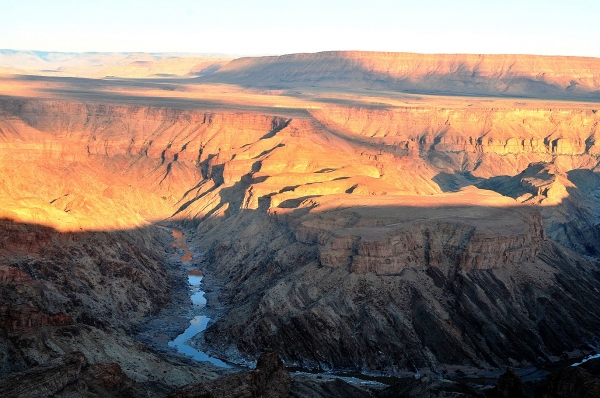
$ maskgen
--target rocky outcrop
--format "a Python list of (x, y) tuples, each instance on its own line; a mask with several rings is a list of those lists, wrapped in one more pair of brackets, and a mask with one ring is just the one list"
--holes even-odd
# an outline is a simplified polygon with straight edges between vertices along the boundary
[(501, 193), (506, 196), (512, 197), (524, 203), (538, 203), (546, 205), (553, 205), (560, 204), (562, 200), (569, 197), (569, 191), (576, 192), (577, 188), (575, 184), (569, 180), (568, 175), (560, 170), (560, 166), (554, 162), (550, 163), (539, 162), (530, 164), (527, 168), (517, 175), (513, 177), (504, 176), (498, 177), (493, 177), (480, 182), (478, 186), (485, 189), (491, 189)]
[(46, 397), (51, 396), (62, 390), (68, 385), (75, 382), (80, 376), (87, 363), (82, 353), (73, 353), (55, 359), (37, 367), (28, 370), (23, 372), (15, 373), (0, 379), (0, 396), (20, 398), (23, 397)]
[(219, 378), (211, 381), (189, 386), (175, 391), (170, 394), (168, 398), (221, 398), (250, 397), (281, 398), (290, 396), (290, 376), (283, 364), (277, 352), (273, 351), (269, 351), (260, 355), (255, 369), (249, 372), (241, 372)]
[(510, 368), (507, 368), (505, 373), (500, 376), (498, 380), (498, 384), (496, 394), (498, 398), (524, 398), (526, 397), (523, 390), (523, 385), (520, 377), (515, 373), (514, 369)]
[(377, 392), (376, 396), (382, 398), (404, 397), (411, 398), (434, 398), (441, 397), (448, 398), (452, 397), (479, 398), (485, 397), (484, 394), (467, 385), (458, 383), (450, 380), (438, 379), (427, 376), (417, 379), (406, 379), (403, 381)]
[[(586, 362), (587, 366), (568, 367), (561, 371), (550, 374), (542, 383), (542, 385), (536, 389), (535, 398), (588, 398), (600, 396), (600, 373), (597, 371), (600, 360), (596, 359)], [(592, 371), (587, 371), (586, 367)]]
[(73, 320), (71, 316), (61, 313), (50, 315), (45, 314), (36, 308), (28, 305), (14, 306), (8, 306), (0, 307), (0, 328), (9, 332), (22, 332), (36, 330), (44, 326), (64, 326), (73, 324)]
[[(320, 265), (337, 268), (341, 266), (350, 267), (351, 272), (360, 274), (370, 272), (380, 275), (391, 275), (399, 273), (407, 267), (419, 267), (432, 266), (445, 269), (451, 264), (456, 264), (457, 268), (466, 270), (479, 269), (489, 269), (513, 266), (520, 263), (534, 261), (541, 249), (541, 243), (545, 237), (541, 223), (540, 214), (531, 216), (528, 226), (519, 234), (507, 237), (492, 233), (477, 233), (476, 229), (468, 224), (436, 223), (427, 223), (395, 228), (391, 231), (384, 228), (372, 228), (368, 235), (377, 236), (377, 240), (369, 240), (353, 230), (320, 233), (318, 247)], [(311, 233), (302, 227), (296, 235), (300, 243), (311, 243)]]
[[(381, 198), (389, 205), (354, 207), (351, 198), (313, 198), (314, 207), (264, 216), (259, 212), (242, 212), (220, 224), (200, 224), (197, 233), (204, 238), (197, 243), (210, 261), (205, 270), (208, 280), (220, 281), (217, 289), (223, 308), (218, 319), (196, 343), (235, 360), (252, 360), (252, 353), (268, 348), (276, 348), (287, 363), (324, 369), (344, 368), (383, 373), (428, 368), (453, 374), (451, 363), (475, 368), (498, 367), (505, 363), (536, 363), (549, 360), (594, 338), (600, 319), (595, 308), (584, 308), (577, 304), (595, 291), (597, 266), (545, 239), (540, 214), (534, 207), (486, 207), (483, 202), (494, 197), (491, 193), (464, 192), (465, 200), (481, 206), (427, 206), (427, 198), (418, 198), (423, 207), (402, 205), (413, 201), (408, 197)], [(358, 269), (356, 258), (367, 265)], [(576, 320), (586, 318), (585, 326)], [(237, 236), (240, 244), (230, 239)]]
[(140, 396), (152, 396), (153, 392), (146, 386), (136, 383), (124, 374), (120, 366), (115, 363), (104, 363), (88, 364), (84, 355), (80, 352), (73, 352), (51, 360), (43, 364), (22, 372), (17, 372), (0, 379), (0, 396), (13, 398), (56, 397), (71, 397), (75, 396), (94, 397), (107, 397), (124, 398)]
[(373, 396), (371, 391), (367, 388), (363, 389), (348, 383), (339, 378), (329, 376), (325, 378), (321, 377), (312, 377), (296, 374), (292, 376), (284, 366), (277, 352), (269, 351), (260, 355), (255, 369), (248, 372), (240, 372), (215, 379), (210, 381), (192, 385), (173, 391), (168, 398), (221, 398), (248, 397), (285, 398), (289, 397), (302, 398), (335, 398), (339, 397), (356, 398), (364, 398)]
[(82, 396), (92, 398), (114, 397), (117, 398), (129, 398), (143, 396), (157, 396), (161, 395), (160, 389), (139, 383), (135, 382), (124, 373), (119, 364), (115, 363), (96, 363), (85, 367), (75, 382), (68, 385), (53, 396), (58, 397), (65, 397)]
[[(167, 360), (132, 337), (142, 323), (170, 301), (169, 293), (175, 286), (174, 274), (167, 267), (165, 250), (170, 242), (154, 227), (142, 230), (103, 232), (97, 231), (77, 232), (61, 232), (40, 225), (19, 223), (5, 219), (0, 221), (0, 377), (28, 370), (70, 352), (79, 351), (84, 354), (92, 372), (96, 364), (118, 363), (117, 368), (107, 367), (106, 372), (119, 379), (123, 373), (137, 383), (153, 382), (152, 391), (167, 391), (175, 387), (214, 377), (211, 369), (203, 366), (195, 366), (175, 360)], [(90, 374), (77, 382), (86, 384), (88, 378), (98, 378)], [(176, 329), (170, 331), (173, 338), (179, 333)], [(107, 396), (103, 392), (96, 396)]]
[[(6, 330), (12, 331), (39, 328), (46, 325), (66, 325), (81, 317), (92, 316), (103, 320), (102, 324), (122, 324), (139, 319), (152, 308), (168, 300), (167, 272), (162, 268), (161, 252), (152, 247), (156, 242), (156, 232), (151, 229), (146, 231), (105, 233), (99, 232), (75, 233), (61, 233), (53, 229), (31, 224), (23, 224), (4, 219), (0, 224), (0, 238), (3, 243), (0, 253), (0, 257), (5, 264), (2, 268), (5, 276), (2, 285), (2, 297), (4, 302), (0, 313)], [(129, 287), (127, 292), (119, 292), (117, 287), (126, 282)], [(22, 297), (18, 305), (11, 299), (15, 295)], [(50, 302), (42, 297), (51, 297)], [(111, 300), (103, 300), (110, 295)]]

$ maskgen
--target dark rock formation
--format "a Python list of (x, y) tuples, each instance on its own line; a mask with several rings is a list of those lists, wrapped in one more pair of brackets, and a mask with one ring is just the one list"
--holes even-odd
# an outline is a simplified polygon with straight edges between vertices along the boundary
[[(133, 338), (141, 324), (171, 300), (169, 294), (174, 285), (174, 271), (167, 267), (168, 234), (152, 227), (123, 231), (61, 232), (49, 227), (0, 219), (0, 377), (34, 368), (68, 352), (81, 351), (91, 365), (102, 363), (118, 363), (122, 372), (138, 383), (155, 382), (157, 391), (169, 391), (173, 388), (214, 377), (213, 370), (201, 365), (192, 366), (177, 360), (168, 360)], [(107, 373), (116, 373), (114, 369), (106, 368)], [(179, 333), (176, 328), (171, 335), (175, 336)]]
[(288, 397), (290, 393), (290, 386), (291, 382), (289, 374), (285, 368), (277, 352), (273, 351), (269, 351), (264, 353), (259, 357), (256, 368), (249, 372), (241, 372), (219, 378), (214, 380), (192, 385), (186, 387), (175, 391), (170, 394), (168, 398), (227, 398), (256, 397), (273, 398)]
[(535, 391), (535, 398), (595, 398), (600, 397), (600, 372), (598, 372), (600, 365), (600, 359), (594, 359), (576, 367), (568, 367), (561, 371), (550, 374)]
[(363, 398), (372, 397), (371, 392), (361, 389), (350, 384), (339, 378), (329, 379), (320, 379), (312, 377), (302, 376), (295, 376), (292, 381), (290, 396), (296, 398), (335, 398), (339, 397), (350, 398)]
[(125, 375), (119, 365), (115, 363), (104, 363), (88, 364), (83, 354), (79, 352), (74, 352), (54, 359), (46, 363), (21, 372), (17, 372), (0, 379), (0, 397), (21, 398), (52, 397), (72, 397), (101, 398), (105, 397), (122, 398), (131, 398), (143, 396), (151, 396), (151, 392), (147, 386), (145, 387), (135, 382)]
[(62, 397), (66, 398), (70, 397), (79, 396), (89, 398), (103, 398), (107, 397), (120, 398), (134, 398), (144, 396), (151, 396), (152, 392), (148, 386), (143, 386), (135, 382), (125, 374), (117, 363), (98, 363), (87, 366), (75, 382), (67, 386), (61, 391), (55, 395), (57, 398)]
[[(72, 336), (82, 334), (87, 326), (105, 332), (119, 328), (130, 329), (154, 308), (162, 305), (168, 301), (169, 277), (163, 266), (163, 251), (153, 231), (112, 232), (62, 233), (51, 228), (0, 219), (0, 332), (0, 340), (5, 348), (15, 354), (0, 358), (0, 376), (29, 367), (20, 365), (26, 363), (30, 366), (44, 362), (62, 352), (53, 352), (47, 344), (39, 343), (51, 335), (50, 328), (63, 329)], [(18, 342), (24, 338), (28, 339), (28, 343)]]
[(596, 358), (583, 362), (581, 365), (577, 366), (589, 372), (592, 376), (600, 378), (600, 358)]
[(466, 398), (483, 398), (485, 395), (466, 385), (458, 383), (453, 381), (434, 378), (428, 376), (418, 379), (407, 379), (376, 393), (377, 398), (395, 398), (399, 397), (408, 398), (436, 398), (440, 397), (455, 398), (463, 397)]
[(500, 376), (498, 380), (497, 393), (497, 398), (525, 398), (522, 382), (521, 378), (516, 374), (512, 367), (507, 368), (505, 373)]
[[(593, 341), (600, 328), (600, 303), (593, 301), (600, 278), (597, 265), (544, 238), (540, 217), (531, 207), (498, 209), (488, 215), (486, 207), (476, 208), (483, 216), (460, 219), (461, 208), (363, 207), (327, 211), (321, 205), (313, 212), (287, 217), (265, 217), (249, 212), (241, 213), (212, 228), (199, 226), (200, 247), (208, 253), (207, 280), (220, 281), (220, 299), (227, 311), (204, 334), (212, 349), (222, 355), (252, 359), (253, 353), (271, 347), (278, 350), (287, 363), (297, 363), (307, 367), (332, 367), (387, 372), (395, 369), (412, 371), (417, 367), (452, 371), (450, 364), (481, 368), (504, 366), (511, 361), (539, 363)], [(234, 237), (246, 243), (225, 245)], [(325, 249), (332, 253), (327, 263), (322, 258)], [(503, 231), (495, 225), (511, 225), (511, 230)], [(436, 217), (437, 221), (422, 221), (418, 217)], [(366, 267), (354, 267), (359, 259)]]
[(23, 398), (46, 397), (54, 394), (60, 391), (68, 385), (77, 381), (81, 374), (83, 369), (87, 364), (85, 357), (82, 353), (72, 353), (55, 359), (47, 363), (22, 372), (15, 373), (0, 379), (0, 397), (6, 397)]

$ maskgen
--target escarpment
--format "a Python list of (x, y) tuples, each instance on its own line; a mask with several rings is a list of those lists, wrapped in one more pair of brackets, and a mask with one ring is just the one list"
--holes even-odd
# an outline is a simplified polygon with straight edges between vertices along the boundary
[[(439, 222), (424, 223), (410, 226), (391, 228), (373, 228), (369, 231), (362, 231), (358, 236), (352, 229), (320, 234), (318, 247), (320, 264), (329, 267), (349, 266), (351, 271), (357, 273), (373, 272), (378, 275), (395, 274), (402, 272), (406, 267), (420, 267), (431, 266), (448, 268), (449, 264), (454, 264), (460, 269), (470, 270), (475, 269), (490, 269), (510, 266), (534, 260), (540, 252), (543, 233), (540, 216), (537, 222), (521, 234), (507, 237), (492, 233), (478, 233), (476, 227), (459, 223)], [(310, 243), (310, 240), (300, 239), (301, 243)]]
[(480, 95), (485, 96), (494, 95), (543, 98), (598, 98), (600, 63), (597, 58), (520, 55), (428, 54), (340, 51), (331, 51), (312, 54), (294, 54), (266, 57), (250, 57), (235, 59), (204, 80), (231, 83), (257, 87), (287, 88), (292, 87), (326, 87), (332, 89), (346, 88), (427, 93)]
[(403, 139), (413, 144), (422, 151), (436, 150), (444, 152), (467, 152), (494, 153), (500, 155), (527, 153), (567, 155), (597, 154), (595, 135), (598, 123), (600, 117), (595, 110), (569, 109), (492, 109), (471, 109), (467, 108), (449, 109), (406, 108), (379, 110), (375, 109), (358, 109), (327, 106), (322, 110), (314, 112), (315, 117), (344, 128), (359, 136), (376, 138), (383, 143)]

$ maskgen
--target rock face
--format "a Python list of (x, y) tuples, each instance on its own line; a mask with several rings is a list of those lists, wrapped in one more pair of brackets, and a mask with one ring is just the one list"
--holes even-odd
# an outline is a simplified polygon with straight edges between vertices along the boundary
[[(118, 371), (111, 368), (104, 369), (109, 373), (122, 372), (137, 382), (144, 383), (150, 380), (166, 389), (205, 379), (213, 375), (212, 371), (176, 361), (168, 362), (132, 337), (137, 327), (151, 314), (169, 301), (169, 293), (174, 281), (165, 266), (165, 247), (169, 244), (160, 239), (160, 234), (152, 227), (130, 231), (113, 231), (61, 232), (41, 225), (20, 223), (3, 218), (0, 223), (0, 378), (50, 363), (56, 358), (77, 351), (76, 359), (83, 355), (84, 362), (89, 363), (92, 370), (85, 376), (88, 381), (95, 377), (92, 371), (97, 364), (118, 363)], [(50, 383), (53, 378), (45, 371), (40, 380)], [(72, 379), (55, 378), (62, 383), (71, 383)], [(78, 374), (65, 373), (65, 377), (71, 375), (77, 379)], [(32, 387), (25, 382), (24, 389)], [(31, 377), (26, 373), (23, 380)]]
[(152, 396), (153, 389), (135, 382), (126, 375), (122, 370), (119, 364), (115, 363), (95, 363), (84, 368), (79, 378), (73, 383), (68, 385), (61, 391), (53, 396), (60, 397), (85, 396), (86, 397), (112, 397), (127, 398), (141, 396)]
[[(348, 227), (332, 230), (325, 229), (321, 223), (325, 217), (321, 217), (317, 223), (313, 220), (302, 222), (295, 234), (297, 242), (317, 245), (319, 263), (323, 266), (334, 268), (349, 266), (352, 273), (363, 274), (370, 272), (379, 275), (395, 275), (410, 267), (435, 267), (445, 269), (452, 263), (465, 270), (502, 268), (525, 262), (533, 262), (540, 252), (545, 235), (539, 214), (524, 215), (526, 222), (520, 234), (504, 236), (490, 232), (478, 231), (476, 227), (468, 224), (439, 221), (437, 222), (415, 223), (409, 218), (406, 222), (388, 223), (393, 226), (364, 226), (358, 231)], [(342, 220), (344, 212), (336, 212), (336, 220)], [(428, 213), (441, 212), (429, 209)], [(452, 209), (459, 212), (464, 209)], [(420, 209), (414, 209), (415, 214)]]
[[(479, 367), (495, 366), (512, 361), (523, 363), (541, 362), (592, 339), (600, 322), (596, 307), (583, 309), (577, 304), (593, 293), (598, 280), (596, 266), (544, 239), (540, 218), (533, 208), (454, 207), (446, 208), (402, 206), (396, 197), (396, 207), (353, 207), (339, 197), (331, 202), (321, 199), (311, 199), (317, 204), (311, 212), (285, 216), (278, 210), (277, 216), (265, 217), (244, 213), (206, 232), (198, 228), (209, 257), (208, 276), (222, 282), (220, 297), (227, 310), (228, 317), (222, 317), (205, 332), (204, 338), (216, 352), (235, 358), (249, 358), (246, 354), (269, 347), (279, 350), (286, 361), (312, 367), (352, 368), (363, 371), (392, 372), (396, 369), (426, 368), (444, 370), (451, 364)], [(227, 244), (227, 236), (233, 235), (248, 244)], [(580, 315), (588, 320), (588, 324), (572, 328)], [(477, 203), (477, 193), (464, 196)], [(579, 342), (568, 347), (565, 342), (573, 338)], [(436, 223), (422, 221), (424, 213)], [(333, 204), (342, 210), (327, 209)]]
[(125, 375), (118, 364), (114, 363), (108, 364), (98, 363), (89, 365), (81, 352), (74, 352), (54, 359), (48, 362), (25, 371), (15, 373), (0, 379), (0, 396), (18, 398), (49, 397), (71, 397), (75, 396), (96, 397), (113, 397), (126, 398), (153, 394), (148, 388), (136, 383)]

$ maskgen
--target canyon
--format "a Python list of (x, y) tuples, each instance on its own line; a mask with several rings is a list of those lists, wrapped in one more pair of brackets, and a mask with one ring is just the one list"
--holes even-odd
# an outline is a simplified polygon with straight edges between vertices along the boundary
[[(600, 59), (571, 57), (443, 55), (390, 53), (329, 52), (283, 56), (211, 60), (202, 73), (188, 75), (199, 61), (173, 58), (138, 75), (136, 60), (103, 61), (103, 67), (121, 78), (102, 78), (110, 72), (92, 76), (65, 66), (63, 75), (6, 72), (0, 79), (0, 377), (18, 379), (41, 378), (38, 396), (100, 390), (97, 380), (118, 384), (123, 394), (188, 397), (196, 384), (210, 394), (225, 379), (256, 392), (271, 382), (256, 371), (238, 373), (178, 355), (166, 345), (185, 330), (190, 308), (186, 271), (177, 260), (182, 247), (173, 247), (169, 228), (181, 228), (193, 252), (207, 302), (202, 313), (211, 319), (205, 330), (185, 343), (235, 366), (265, 365), (293, 396), (357, 396), (384, 389), (284, 372), (280, 366), (398, 378), (426, 375), (457, 380), (464, 376), (496, 378), (510, 365), (522, 373), (535, 366), (597, 353), (600, 324), (600, 207), (600, 130)], [(74, 368), (59, 384), (48, 386), (43, 376), (65, 362)]]

